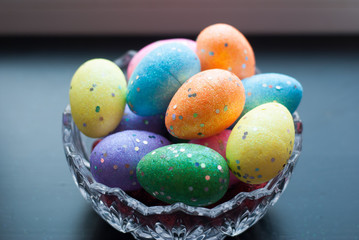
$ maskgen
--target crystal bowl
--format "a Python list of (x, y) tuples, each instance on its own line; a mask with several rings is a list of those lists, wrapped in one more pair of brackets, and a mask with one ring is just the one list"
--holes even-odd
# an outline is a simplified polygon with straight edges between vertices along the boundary
[[(128, 193), (119, 188), (111, 188), (96, 182), (89, 169), (89, 157), (94, 139), (89, 138), (80, 133), (73, 121), (70, 106), (67, 106), (63, 114), (62, 124), (63, 144), (67, 161), (74, 180), (83, 197), (87, 200), (98, 214), (114, 228), (124, 233), (130, 232), (137, 239), (174, 239), (178, 240), (191, 239), (195, 240), (204, 239), (220, 240), (228, 236), (234, 236), (243, 232), (262, 218), (270, 207), (274, 205), (286, 188), (298, 159), (302, 148), (302, 123), (297, 111), (293, 115), (296, 133), (293, 152), (287, 164), (280, 173), (261, 188), (251, 191), (244, 192), (234, 186), (229, 190), (219, 203), (206, 207), (197, 207), (189, 206), (183, 203), (178, 203), (167, 205), (153, 198), (143, 190)], [(133, 55), (133, 51), (130, 51), (115, 62), (124, 69)]]

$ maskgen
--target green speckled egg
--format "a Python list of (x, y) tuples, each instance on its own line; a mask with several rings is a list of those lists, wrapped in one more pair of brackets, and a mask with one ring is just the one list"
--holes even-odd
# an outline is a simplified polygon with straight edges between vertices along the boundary
[(73, 119), (79, 130), (87, 136), (95, 138), (106, 136), (115, 129), (120, 122), (125, 108), (127, 86), (124, 74), (116, 64), (106, 59), (93, 59), (86, 62), (78, 68), (72, 79), (69, 95), (70, 97), (70, 103)]
[(253, 184), (258, 184), (266, 182), (273, 178), (283, 169), (292, 153), (294, 144), (295, 134), (293, 118), (287, 108), (278, 103), (268, 103), (259, 106), (253, 109), (243, 116), (235, 126), (232, 131), (227, 143), (226, 155), (230, 169), (242, 182)]
[(153, 196), (160, 200), (171, 204), (178, 202), (182, 202), (188, 205), (197, 206), (205, 206), (214, 203), (223, 197), (227, 190), (229, 182), (229, 171), (228, 166), (224, 158), (218, 153), (207, 147), (195, 144), (182, 143), (159, 148), (145, 155), (137, 165), (137, 178), (142, 187)]

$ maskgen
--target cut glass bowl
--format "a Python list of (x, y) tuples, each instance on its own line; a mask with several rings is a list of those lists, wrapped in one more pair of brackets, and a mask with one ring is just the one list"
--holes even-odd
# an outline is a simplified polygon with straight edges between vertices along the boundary
[[(115, 229), (125, 233), (129, 232), (137, 239), (173, 239), (180, 240), (189, 239), (194, 240), (205, 239), (218, 240), (223, 239), (227, 236), (233, 236), (238, 235), (253, 225), (263, 217), (269, 208), (275, 204), (287, 186), (302, 149), (302, 123), (297, 111), (293, 115), (296, 133), (293, 152), (287, 164), (281, 172), (263, 187), (250, 192), (240, 192), (234, 187), (230, 188), (224, 197), (217, 204), (206, 207), (195, 207), (180, 203), (168, 205), (152, 198), (144, 190), (128, 193), (119, 188), (111, 188), (96, 182), (89, 169), (89, 157), (94, 139), (89, 138), (80, 133), (73, 121), (70, 106), (67, 106), (63, 114), (62, 124), (63, 144), (67, 161), (74, 180), (83, 197), (88, 201), (96, 212)], [(121, 68), (125, 69), (134, 52), (130, 50), (127, 54), (115, 61)]]

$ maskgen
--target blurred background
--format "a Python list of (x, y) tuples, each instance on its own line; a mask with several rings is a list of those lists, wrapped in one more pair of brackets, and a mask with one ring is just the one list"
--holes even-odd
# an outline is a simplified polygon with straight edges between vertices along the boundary
[(241, 235), (230, 239), (252, 240), (261, 239), (271, 240), (306, 239), (359, 239), (358, 197), (359, 167), (358, 138), (359, 104), (359, 1), (353, 0), (113, 0), (0, 0), (0, 132), (2, 140), (0, 146), (0, 239), (40, 239), (44, 240), (65, 239), (75, 240), (84, 239), (133, 239), (132, 235), (117, 232), (99, 217), (84, 200), (73, 182), (63, 151), (61, 129), (61, 115), (65, 107), (69, 103), (68, 92), (72, 76), (78, 67), (87, 60), (100, 57), (114, 60), (130, 49), (138, 50), (156, 40), (178, 37), (195, 39), (203, 28), (218, 22), (231, 24), (245, 34), (254, 49), (257, 65), (262, 72), (273, 72), (287, 74), (297, 79), (304, 86), (303, 98), (298, 110), (304, 124), (303, 141), (303, 150), (286, 191), (260, 222)]
[(359, 1), (351, 0), (219, 0), (101, 0), (0, 0), (0, 34), (5, 35), (120, 35), (141, 35), (196, 34), (210, 23), (224, 22), (233, 25), (245, 34), (263, 34), (267, 35), (280, 34), (357, 34), (359, 30)]

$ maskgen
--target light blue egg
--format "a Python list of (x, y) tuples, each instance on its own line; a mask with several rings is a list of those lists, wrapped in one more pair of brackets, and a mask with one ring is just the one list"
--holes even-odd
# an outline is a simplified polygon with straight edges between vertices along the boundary
[(235, 125), (242, 116), (251, 110), (260, 105), (271, 102), (277, 102), (282, 104), (288, 109), (290, 113), (294, 113), (300, 103), (302, 96), (303, 89), (300, 83), (295, 79), (287, 75), (276, 73), (266, 73), (262, 74), (259, 74), (243, 79), (242, 82), (245, 92), (246, 98), (244, 108), (240, 116), (236, 122), (232, 124), (231, 128)]
[(168, 43), (158, 47), (145, 56), (137, 66), (130, 78), (128, 87), (127, 102), (133, 112), (142, 116), (151, 116), (165, 112), (172, 98), (181, 85), (188, 79), (200, 71), (200, 62), (196, 54), (188, 47), (180, 43)]

